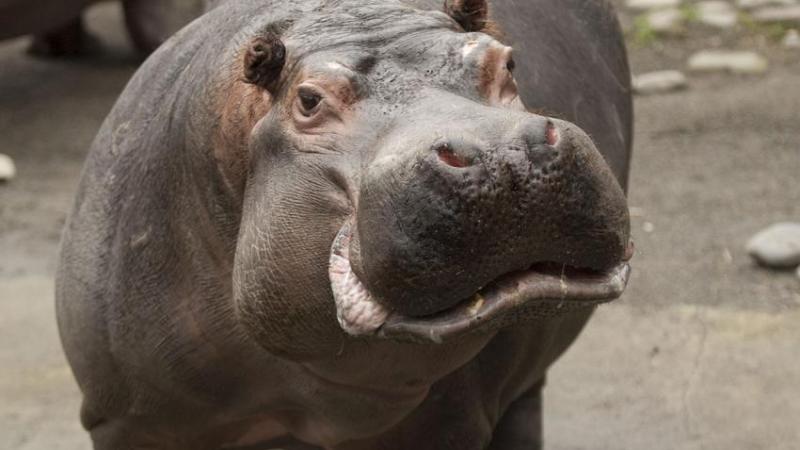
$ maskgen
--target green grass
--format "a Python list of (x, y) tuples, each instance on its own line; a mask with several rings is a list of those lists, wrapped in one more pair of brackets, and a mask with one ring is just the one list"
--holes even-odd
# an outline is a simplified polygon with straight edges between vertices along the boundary
[(683, 18), (687, 23), (697, 23), (700, 19), (699, 12), (697, 6), (693, 4), (685, 4), (680, 7), (680, 11)]
[(773, 41), (780, 41), (792, 27), (783, 23), (760, 23), (754, 20), (750, 14), (744, 13), (739, 14), (739, 21), (743, 28), (752, 34), (762, 35)]
[(630, 40), (633, 45), (639, 47), (646, 47), (653, 43), (658, 38), (656, 31), (651, 27), (646, 14), (642, 14), (634, 19), (633, 26), (630, 37)]

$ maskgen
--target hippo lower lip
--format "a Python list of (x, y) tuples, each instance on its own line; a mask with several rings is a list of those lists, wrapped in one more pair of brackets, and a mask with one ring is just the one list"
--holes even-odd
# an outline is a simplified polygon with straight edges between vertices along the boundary
[(493, 330), (527, 321), (550, 318), (581, 309), (612, 301), (620, 296), (626, 287), (631, 268), (625, 261), (610, 270), (603, 272), (585, 271), (554, 263), (536, 264), (527, 270), (504, 275), (477, 292), (474, 297), (440, 313), (424, 317), (408, 317), (392, 313), (377, 333), (382, 337), (419, 342), (431, 342), (440, 343), (469, 333)]
[(585, 270), (550, 262), (536, 263), (526, 270), (505, 274), (482, 288), (472, 297), (451, 308), (428, 316), (412, 317), (391, 311), (374, 298), (350, 268), (348, 245), (351, 237), (351, 225), (349, 220), (340, 230), (332, 246), (329, 272), (339, 321), (343, 329), (351, 335), (369, 335), (406, 341), (440, 343), (470, 333), (495, 330), (525, 321), (555, 317), (573, 311), (612, 301), (622, 294), (628, 282), (630, 268), (626, 260), (604, 272)]

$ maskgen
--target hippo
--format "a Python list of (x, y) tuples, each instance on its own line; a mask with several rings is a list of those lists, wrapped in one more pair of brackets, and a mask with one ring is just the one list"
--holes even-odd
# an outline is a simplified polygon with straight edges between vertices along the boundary
[[(80, 54), (91, 50), (94, 41), (84, 28), (81, 16), (82, 11), (100, 0), (0, 0), (0, 40), (30, 34), (35, 36), (30, 49), (32, 53), (47, 56), (59, 56)], [(205, 7), (211, 7), (213, 0), (122, 0), (125, 17), (125, 21), (133, 43), (142, 54), (149, 54), (171, 35), (203, 12)]]
[(188, 25), (160, 47), (134, 75), (93, 141), (63, 237), (56, 287), (57, 316), (62, 344), (83, 396), (80, 418), (98, 450), (149, 449), (199, 450), (264, 448), (360, 450), (537, 449), (542, 447), (542, 392), (548, 367), (571, 345), (597, 306), (620, 297), (629, 278), (632, 249), (625, 192), (631, 144), (632, 107), (626, 53), (616, 17), (608, 2), (595, 0), (447, 0), (231, 0)]

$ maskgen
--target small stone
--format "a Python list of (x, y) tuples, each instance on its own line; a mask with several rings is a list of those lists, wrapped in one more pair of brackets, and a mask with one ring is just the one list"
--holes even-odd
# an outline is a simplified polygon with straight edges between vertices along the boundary
[(16, 170), (15, 165), (12, 159), (8, 156), (4, 154), (0, 154), (0, 182), (9, 181), (14, 178), (16, 174)]
[(727, 264), (732, 264), (734, 260), (733, 256), (729, 248), (724, 248), (722, 253), (722, 257), (723, 261)]
[(746, 247), (747, 251), (759, 264), (773, 268), (791, 268), (800, 265), (800, 223), (784, 222), (775, 224), (759, 232), (749, 240)]
[(671, 8), (679, 6), (682, 0), (627, 0), (626, 5), (630, 9), (642, 11), (665, 8)]
[(680, 31), (684, 20), (684, 17), (680, 10), (673, 8), (669, 8), (652, 11), (646, 14), (646, 20), (648, 25), (654, 32), (663, 34), (676, 33)]
[(696, 53), (689, 58), (688, 65), (690, 70), (699, 72), (718, 71), (729, 71), (734, 73), (749, 74), (757, 74), (764, 73), (768, 67), (768, 63), (765, 58), (754, 52), (744, 51), (705, 50)]
[(635, 206), (630, 206), (629, 209), (629, 213), (630, 217), (635, 218), (640, 218), (645, 216), (646, 212), (644, 208)]
[(636, 92), (644, 95), (668, 92), (686, 88), (687, 86), (687, 78), (682, 72), (675, 70), (665, 70), (661, 71), (647, 73), (636, 76), (633, 80), (633, 87)]
[(642, 230), (646, 233), (651, 233), (655, 230), (655, 226), (653, 223), (649, 222), (644, 222), (642, 225)]
[(798, 4), (798, 0), (737, 0), (737, 6), (742, 9), (746, 9), (747, 10), (767, 6), (786, 6)]
[(703, 1), (697, 4), (698, 19), (703, 23), (712, 26), (720, 28), (729, 28), (735, 26), (738, 20), (737, 12), (728, 2), (719, 0), (712, 0), (710, 1)]
[(793, 5), (795, 6), (772, 7), (761, 8), (753, 12), (752, 15), (753, 19), (757, 22), (766, 23), (800, 23), (800, 5)]
[(787, 31), (787, 32), (782, 42), (783, 46), (787, 48), (794, 48), (792, 49), (800, 48), (800, 32), (795, 29), (791, 29)]

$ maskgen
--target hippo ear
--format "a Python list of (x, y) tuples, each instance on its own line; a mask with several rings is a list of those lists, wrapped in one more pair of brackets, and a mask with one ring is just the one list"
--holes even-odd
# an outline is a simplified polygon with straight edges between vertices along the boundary
[(445, 0), (444, 7), (444, 11), (463, 27), (465, 31), (470, 32), (483, 30), (487, 26), (488, 20), (488, 5), (486, 0)]
[(285, 47), (279, 36), (273, 32), (266, 32), (264, 35), (254, 38), (249, 44), (244, 56), (244, 75), (247, 82), (261, 87), (271, 92), (275, 89), (285, 62), (286, 52)]

